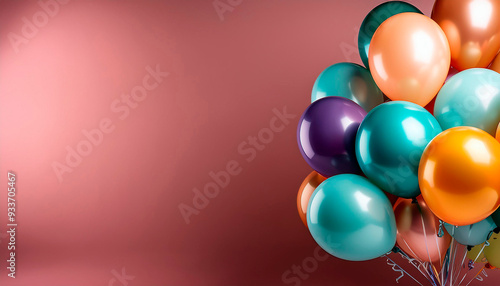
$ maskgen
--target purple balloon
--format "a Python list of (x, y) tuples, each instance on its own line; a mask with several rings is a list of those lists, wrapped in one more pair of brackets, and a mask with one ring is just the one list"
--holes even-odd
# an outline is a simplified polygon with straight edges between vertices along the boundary
[(307, 163), (316, 171), (324, 176), (328, 177), (344, 173), (363, 174), (357, 162), (355, 152), (355, 140), (358, 128), (367, 113), (361, 106), (350, 100), (342, 97), (334, 96), (330, 96), (318, 100), (312, 103), (306, 110), (300, 119), (297, 132), (297, 138), (300, 150)]

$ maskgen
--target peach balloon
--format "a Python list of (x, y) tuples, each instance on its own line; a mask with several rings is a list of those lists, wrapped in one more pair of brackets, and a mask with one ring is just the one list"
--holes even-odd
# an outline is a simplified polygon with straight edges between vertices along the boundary
[(459, 70), (471, 68), (486, 68), (496, 55), (500, 48), (500, 1), (496, 0), (461, 0), (457, 1), (443, 0), (437, 0), (434, 5), (431, 17), (442, 28), (448, 39), (451, 51), (451, 65)]
[(301, 185), (297, 197), (297, 207), (299, 215), (301, 218), (303, 223), (307, 228), (307, 216), (306, 218), (308, 204), (311, 196), (314, 191), (326, 178), (321, 175), (315, 171), (312, 171), (306, 178)]
[(392, 100), (403, 100), (412, 102), (424, 107), (434, 98), (446, 80), (450, 66), (450, 50), (448, 42), (444, 33), (438, 25), (429, 17), (415, 13), (402, 13), (389, 18), (379, 26), (372, 39), (369, 50), (369, 64), (372, 75), (379, 88)]

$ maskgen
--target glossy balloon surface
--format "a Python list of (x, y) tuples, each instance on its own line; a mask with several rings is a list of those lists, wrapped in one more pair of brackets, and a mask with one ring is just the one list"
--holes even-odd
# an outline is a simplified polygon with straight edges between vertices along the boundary
[(451, 237), (446, 233), (439, 238), (439, 219), (432, 213), (420, 195), (416, 203), (409, 199), (400, 198), (394, 206), (394, 211), (396, 219), (397, 229), (397, 245), (407, 254), (422, 261), (426, 261), (436, 263), (441, 263), (444, 258), (451, 241)]
[(500, 48), (500, 1), (496, 0), (461, 0), (457, 1), (443, 0), (437, 0), (434, 5), (431, 17), (443, 30), (449, 42), (451, 53), (451, 65), (459, 70), (463, 70), (471, 68), (486, 68), (494, 58)]
[(434, 110), (434, 114), (443, 129), (460, 126), (469, 126), (476, 127), (485, 131), (494, 136), (500, 119), (500, 75), (496, 72), (486, 69), (468, 69), (455, 75), (447, 81), (437, 95)]
[(500, 206), (500, 144), (495, 139), (485, 132), (479, 129), (471, 127), (456, 127), (444, 131), (433, 139), (426, 148), (422, 156), (419, 168), (419, 181), (422, 194), (428, 205), (435, 215), (445, 222), (458, 226), (473, 224), (487, 218)]
[(412, 5), (408, 3), (401, 1), (389, 1), (379, 5), (369, 12), (363, 21), (361, 25), (360, 30), (358, 34), (358, 48), (361, 59), (365, 67), (369, 68), (368, 56), (369, 52), (370, 43), (373, 36), (378, 27), (386, 20), (394, 15), (406, 12), (412, 12), (416, 13), (423, 14), (419, 9)]
[(402, 13), (394, 16), (382, 23), (373, 36), (370, 46), (369, 59), (370, 70), (377, 85), (382, 91), (387, 96), (392, 100), (406, 100), (425, 107), (438, 92), (445, 81), (450, 67), (450, 52), (448, 42), (445, 35), (439, 26), (429, 18), (423, 15), (415, 13)]
[(436, 119), (422, 107), (410, 102), (395, 101), (385, 103), (377, 107), (366, 116), (359, 129), (356, 140), (356, 155), (362, 171), (371, 181), (382, 189), (395, 195), (401, 197), (409, 198), (418, 196), (420, 192), (418, 180), (418, 167), (422, 153), (429, 142), (442, 131)]
[(368, 112), (376, 106), (384, 102), (384, 98), (382, 93), (375, 83), (369, 71), (363, 67), (353, 63), (337, 63), (327, 68), (319, 75), (314, 84), (312, 92), (312, 102), (324, 97), (331, 96), (338, 96), (350, 99), (362, 107)]
[(445, 222), (445, 227), (447, 231), (455, 240), (461, 244), (471, 246), (475, 246), (484, 243), (489, 237), (492, 233), (496, 226), (492, 218), (489, 217), (481, 221), (471, 225), (461, 226), (456, 227)]
[(320, 99), (312, 103), (306, 110), (299, 121), (297, 136), (300, 151), (307, 163), (317, 172), (326, 177), (344, 173), (361, 174), (361, 171), (357, 162), (354, 148), (356, 133), (361, 122), (366, 115), (366, 111), (361, 107), (352, 101), (342, 97), (332, 96)]
[(297, 197), (297, 207), (299, 215), (301, 219), (305, 226), (307, 226), (307, 209), (310, 198), (315, 189), (323, 182), (326, 178), (319, 174), (315, 170), (307, 176), (300, 186), (299, 191)]
[(369, 260), (380, 256), (390, 251), (394, 247), (396, 239), (396, 224), (391, 204), (382, 191), (365, 178), (357, 175), (344, 174), (330, 177), (318, 187), (311, 197), (308, 208), (307, 221), (310, 232), (318, 244), (326, 251), (336, 257), (347, 260), (356, 261)]

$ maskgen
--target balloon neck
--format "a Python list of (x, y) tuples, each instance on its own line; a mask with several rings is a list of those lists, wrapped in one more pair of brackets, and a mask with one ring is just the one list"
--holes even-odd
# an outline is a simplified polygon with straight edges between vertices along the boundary
[(394, 246), (392, 250), (393, 253), (398, 253), (402, 251), (396, 246)]

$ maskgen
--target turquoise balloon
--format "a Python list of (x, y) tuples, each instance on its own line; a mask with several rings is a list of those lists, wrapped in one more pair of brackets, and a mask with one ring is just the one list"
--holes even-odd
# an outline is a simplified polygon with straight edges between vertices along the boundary
[(496, 225), (491, 217), (487, 218), (474, 224), (456, 227), (445, 222), (445, 227), (448, 233), (459, 243), (464, 245), (473, 246), (481, 244), (488, 240), (493, 231), (496, 227)]
[(472, 126), (483, 130), (494, 136), (500, 119), (500, 74), (492, 70), (480, 68), (474, 68), (460, 72), (449, 79), (440, 90), (436, 98), (434, 110), (434, 114), (443, 129), (447, 129), (459, 126)]
[(362, 23), (360, 29), (358, 36), (358, 48), (361, 59), (365, 67), (369, 68), (368, 57), (370, 43), (373, 36), (377, 28), (386, 20), (394, 15), (406, 12), (411, 12), (423, 14), (419, 9), (412, 5), (408, 3), (400, 1), (390, 1), (381, 4), (369, 12)]
[(429, 112), (419, 105), (403, 101), (395, 101), (385, 103), (373, 109), (362, 122), (357, 133), (355, 148), (357, 160), (364, 174), (376, 185), (382, 189), (397, 196), (405, 198), (413, 198), (420, 194), (418, 179), (418, 166), (424, 149), (431, 140), (442, 131), (437, 121)]
[(327, 252), (336, 257), (347, 260), (358, 261), (373, 259), (391, 251), (395, 244), (397, 231), (394, 213), (390, 202), (382, 191), (365, 178), (357, 175), (347, 174), (332, 176), (326, 180), (317, 187), (310, 199), (307, 211), (307, 222), (310, 232), (317, 243)]
[(362, 66), (352, 63), (337, 63), (327, 68), (319, 75), (314, 84), (312, 92), (312, 102), (324, 97), (331, 96), (338, 96), (350, 99), (362, 107), (368, 112), (376, 106), (384, 102), (383, 94), (374, 81), (369, 71)]

